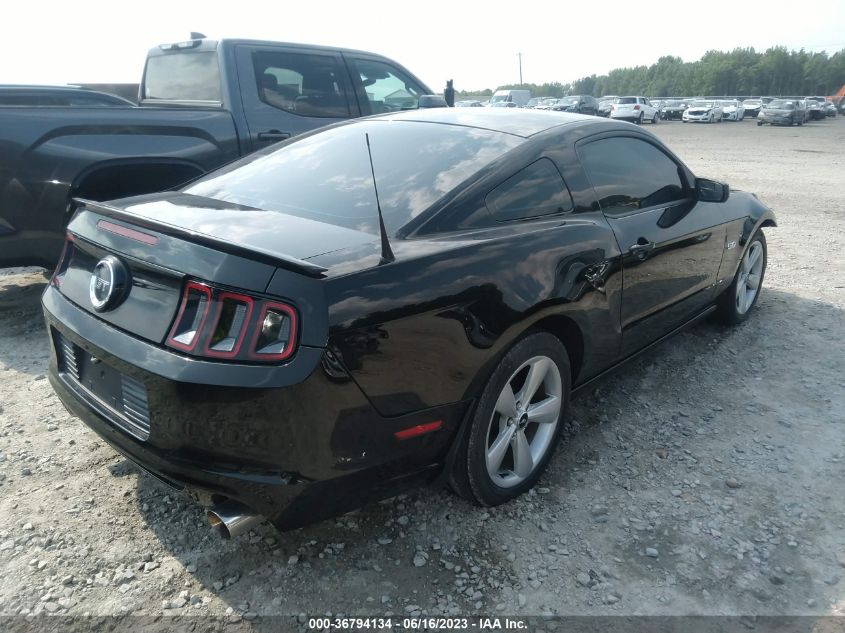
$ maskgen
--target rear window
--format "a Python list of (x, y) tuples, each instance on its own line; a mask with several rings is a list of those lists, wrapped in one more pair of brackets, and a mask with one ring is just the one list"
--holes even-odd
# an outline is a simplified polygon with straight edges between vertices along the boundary
[(391, 235), (479, 170), (523, 141), (520, 137), (478, 128), (405, 121), (366, 121), (332, 128), (295, 140), (271, 153), (245, 158), (190, 185), (184, 192), (255, 208), (289, 214), (379, 235), (378, 213), (365, 134), (369, 136), (379, 198), (387, 230)]
[(204, 101), (221, 102), (220, 76), (216, 52), (181, 52), (176, 54), (155, 55), (148, 58), (144, 80), (143, 99), (154, 99), (180, 101)]
[(637, 98), (635, 97), (622, 97), (617, 100), (618, 105), (619, 104), (636, 104), (637, 102)]

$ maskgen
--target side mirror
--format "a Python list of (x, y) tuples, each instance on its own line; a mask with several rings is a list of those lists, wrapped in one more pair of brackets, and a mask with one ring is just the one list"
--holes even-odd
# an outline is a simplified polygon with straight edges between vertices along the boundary
[(695, 185), (695, 190), (697, 201), (721, 203), (727, 201), (730, 192), (729, 185), (712, 180), (700, 178), (696, 178)]
[(432, 94), (434, 95), (422, 95), (419, 97), (418, 108), (433, 108), (448, 107), (448, 104), (442, 95)]

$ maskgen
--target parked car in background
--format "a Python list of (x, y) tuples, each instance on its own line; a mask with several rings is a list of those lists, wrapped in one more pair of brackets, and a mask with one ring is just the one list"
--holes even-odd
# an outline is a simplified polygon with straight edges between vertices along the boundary
[(694, 100), (683, 114), (682, 119), (683, 122), (701, 122), (710, 123), (722, 121), (723, 114), (720, 102), (717, 100)]
[(680, 100), (674, 100), (670, 99), (665, 101), (661, 110), (661, 118), (665, 120), (681, 120), (683, 113), (687, 108), (687, 102)]
[[(561, 438), (572, 393), (637, 354), (711, 313), (727, 326), (747, 322), (761, 293), (768, 260), (764, 228), (777, 225), (773, 212), (752, 194), (697, 176), (654, 135), (628, 125), (581, 115), (442, 108), (396, 113), (328, 126), (227, 166), (175, 191), (82, 205), (69, 226), (66, 250), (42, 298), (51, 355), (48, 378), (63, 404), (118, 452), (207, 507), (208, 523), (226, 539), (267, 520), (282, 530), (312, 523), (424, 484), (440, 482), (480, 506), (497, 506), (528, 492), (541, 478)], [(119, 522), (117, 504), (97, 508)], [(52, 448), (58, 462), (70, 446)], [(101, 476), (108, 477), (107, 463), (96, 464)]]
[(66, 226), (76, 206), (75, 198), (103, 200), (174, 188), (232, 160), (286, 139), (341, 120), (417, 107), (432, 91), (401, 65), (385, 57), (361, 51), (312, 45), (234, 39), (212, 40), (203, 38), (158, 46), (149, 51), (140, 88), (140, 106), (88, 107), (0, 106), (0, 230), (0, 267), (27, 265), (53, 266), (62, 250)]
[(778, 125), (796, 125), (801, 126), (804, 122), (804, 114), (805, 110), (799, 106), (798, 100), (776, 99), (772, 99), (760, 113), (757, 119), (757, 125), (762, 126), (763, 124)]
[(719, 102), (722, 109), (722, 115), (724, 120), (735, 121), (742, 121), (745, 114), (744, 106), (739, 100), (723, 100)]
[(611, 107), (610, 118), (615, 119), (628, 121), (640, 124), (646, 121), (656, 124), (660, 118), (657, 109), (653, 106), (647, 98), (640, 96), (625, 96), (619, 97)]
[(535, 108), (543, 103), (544, 97), (531, 97), (524, 107), (531, 109)]
[(64, 106), (87, 107), (129, 107), (137, 104), (116, 95), (74, 86), (7, 85), (0, 85), (0, 106)]
[(837, 110), (835, 104), (829, 101), (825, 103), (825, 113), (827, 117), (837, 117)]
[(598, 105), (597, 112), (598, 116), (609, 117), (613, 105), (618, 97), (614, 95), (608, 95), (602, 97), (598, 99)]
[(496, 108), (517, 108), (519, 107), (516, 103), (507, 101), (499, 101), (495, 102), (491, 101), (487, 107)]
[(477, 100), (462, 100), (455, 102), (455, 107), (483, 107), (482, 101)]
[(823, 104), (825, 103), (825, 99), (821, 97), (811, 97), (807, 96), (804, 100), (808, 114), (808, 118), (811, 120), (819, 120), (824, 119), (826, 115), (823, 109)]
[(590, 95), (574, 95), (558, 99), (556, 103), (549, 108), (555, 111), (570, 112), (583, 114), (596, 115), (598, 111), (598, 103), (596, 99)]
[(512, 103), (517, 107), (523, 107), (528, 103), (531, 98), (531, 94), (530, 90), (516, 89), (504, 89), (495, 91), (490, 100), (490, 105), (493, 106), (496, 104), (505, 103)]
[(758, 99), (748, 99), (744, 101), (743, 100), (742, 104), (745, 111), (745, 115), (750, 117), (755, 118), (759, 115), (762, 105), (762, 100)]

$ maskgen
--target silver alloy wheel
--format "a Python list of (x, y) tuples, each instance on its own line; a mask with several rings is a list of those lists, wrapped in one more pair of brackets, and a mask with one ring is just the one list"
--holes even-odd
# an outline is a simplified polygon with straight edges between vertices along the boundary
[(562, 379), (557, 364), (547, 356), (535, 356), (521, 365), (508, 380), (498, 398), (487, 429), (486, 456), (487, 471), (493, 483), (502, 488), (516, 487), (533, 473), (551, 445), (562, 412)]
[(762, 245), (758, 240), (751, 244), (742, 261), (736, 288), (736, 309), (739, 314), (745, 314), (750, 308), (759, 291), (764, 261)]

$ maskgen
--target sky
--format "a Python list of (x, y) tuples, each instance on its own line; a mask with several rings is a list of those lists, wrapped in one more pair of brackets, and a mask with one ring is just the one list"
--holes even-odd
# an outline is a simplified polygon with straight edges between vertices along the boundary
[(185, 40), (193, 30), (212, 38), (237, 37), (349, 47), (380, 53), (401, 63), (439, 93), (452, 78), (456, 89), (477, 90), (519, 82), (519, 57), (522, 53), (522, 80), (533, 83), (568, 82), (590, 74), (603, 74), (616, 67), (651, 64), (664, 55), (674, 55), (693, 62), (709, 50), (752, 46), (761, 51), (773, 45), (832, 53), (845, 47), (845, 0), (825, 0), (822, 6), (795, 11), (763, 13), (763, 6), (781, 6), (782, 0), (728, 2), (730, 10), (716, 2), (657, 2), (641, 12), (629, 9), (637, 0), (610, 0), (579, 2), (533, 0), (472, 2), (461, 0), (441, 0), (357, 2), (329, 0), (293, 3), (246, 0), (149, 0), (75, 1), (8, 0), (0, 27), (0, 84), (139, 83), (147, 50), (160, 43)]

